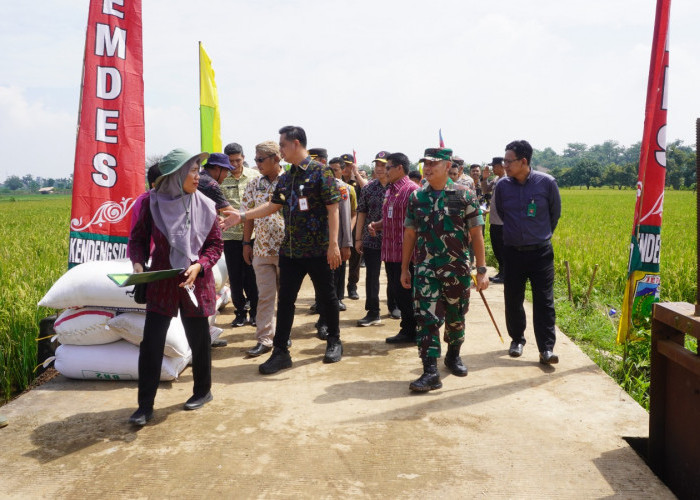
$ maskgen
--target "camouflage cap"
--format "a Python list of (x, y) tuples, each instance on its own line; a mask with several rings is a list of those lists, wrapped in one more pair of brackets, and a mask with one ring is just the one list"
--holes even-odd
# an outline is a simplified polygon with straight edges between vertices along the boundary
[(453, 150), (448, 148), (427, 148), (424, 153), (424, 157), (419, 162), (425, 162), (426, 160), (433, 161), (440, 161), (444, 160), (451, 161), (452, 159)]

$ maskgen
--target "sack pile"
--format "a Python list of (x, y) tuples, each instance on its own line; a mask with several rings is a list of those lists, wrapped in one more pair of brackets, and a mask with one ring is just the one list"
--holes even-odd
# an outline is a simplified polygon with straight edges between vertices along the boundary
[[(47, 359), (45, 366), (54, 360), (56, 369), (66, 377), (78, 379), (117, 380), (138, 380), (138, 347), (143, 337), (145, 319), (145, 304), (137, 304), (132, 297), (133, 286), (121, 288), (108, 278), (107, 274), (132, 273), (132, 266), (129, 260), (87, 262), (74, 267), (57, 280), (38, 305), (63, 310), (54, 323), (55, 339), (61, 344), (56, 350), (54, 357)], [(181, 320), (177, 317), (172, 319), (167, 335), (160, 380), (174, 380), (191, 361), (191, 353)], [(217, 292), (217, 311), (225, 306), (230, 299), (230, 288), (224, 284), (228, 275), (223, 257), (214, 269)], [(216, 314), (209, 317), (211, 341), (219, 337), (223, 330), (214, 326)]]

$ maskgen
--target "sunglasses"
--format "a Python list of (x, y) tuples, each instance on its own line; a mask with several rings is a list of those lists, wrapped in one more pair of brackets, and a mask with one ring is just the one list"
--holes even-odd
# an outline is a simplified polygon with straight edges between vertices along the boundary
[(261, 163), (267, 159), (271, 158), (272, 157), (276, 155), (272, 154), (265, 157), (260, 158), (255, 156), (254, 161), (257, 163)]

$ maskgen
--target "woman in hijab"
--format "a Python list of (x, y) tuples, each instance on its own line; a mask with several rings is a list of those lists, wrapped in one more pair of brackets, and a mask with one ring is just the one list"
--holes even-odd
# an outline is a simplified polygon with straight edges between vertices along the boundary
[(142, 426), (152, 418), (154, 401), (160, 377), (166, 334), (172, 318), (180, 314), (192, 355), (192, 367), (194, 383), (193, 395), (184, 405), (185, 410), (195, 410), (212, 400), (211, 387), (211, 359), (208, 317), (215, 313), (216, 296), (212, 268), (220, 258), (223, 248), (223, 242), (213, 202), (197, 191), (201, 161), (209, 156), (206, 152), (193, 156), (180, 149), (176, 149), (167, 154), (159, 164), (161, 173), (147, 199), (143, 203), (136, 223), (131, 232), (128, 247), (134, 273), (143, 272), (149, 253), (149, 243), (152, 237), (156, 248), (152, 251), (151, 271), (181, 268), (185, 270), (175, 277), (148, 283), (146, 297), (146, 318), (139, 356), (138, 408), (129, 420), (132, 424)]

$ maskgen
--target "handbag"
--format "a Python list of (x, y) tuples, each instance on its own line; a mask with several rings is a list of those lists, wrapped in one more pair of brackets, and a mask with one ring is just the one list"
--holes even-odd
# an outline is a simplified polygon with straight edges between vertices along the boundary
[[(134, 300), (138, 304), (146, 304), (147, 286), (148, 283), (141, 283), (134, 285), (133, 290), (131, 294)], [(148, 271), (150, 269), (144, 266), (144, 271)]]

